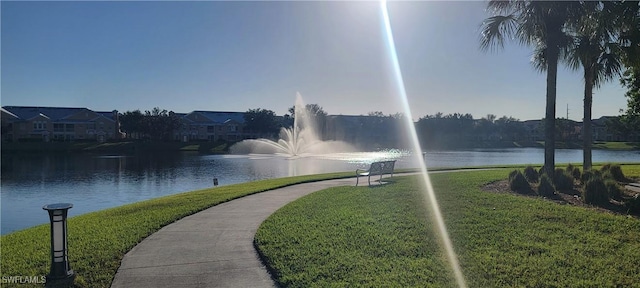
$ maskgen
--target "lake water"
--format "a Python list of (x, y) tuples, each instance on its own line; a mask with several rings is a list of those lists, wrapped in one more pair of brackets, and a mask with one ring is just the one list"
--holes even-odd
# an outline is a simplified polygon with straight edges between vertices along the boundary
[[(220, 186), (263, 179), (331, 172), (350, 171), (367, 167), (370, 162), (385, 159), (397, 159), (396, 168), (417, 168), (417, 160), (406, 152), (393, 150), (384, 152), (362, 152), (312, 156), (293, 159), (268, 155), (203, 155), (188, 153), (130, 156), (77, 154), (3, 154), (0, 194), (1, 210), (0, 226), (2, 234), (49, 222), (48, 215), (41, 207), (46, 204), (62, 202), (74, 203), (74, 207), (68, 212), (71, 216), (177, 193), (212, 187), (214, 177), (218, 179)], [(505, 164), (543, 164), (544, 150), (535, 148), (514, 148), (459, 151), (435, 151), (427, 153), (427, 166), (432, 167), (458, 167)], [(613, 151), (593, 150), (593, 162), (640, 162), (640, 151)], [(556, 151), (556, 163), (581, 163), (583, 151), (568, 149)]]

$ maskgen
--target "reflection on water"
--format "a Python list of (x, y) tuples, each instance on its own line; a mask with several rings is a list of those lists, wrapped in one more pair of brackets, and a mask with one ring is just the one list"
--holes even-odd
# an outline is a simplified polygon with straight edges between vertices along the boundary
[[(397, 160), (396, 168), (414, 168), (418, 165), (405, 151), (392, 150), (381, 152), (338, 153), (293, 159), (268, 155), (201, 155), (190, 153), (143, 154), (132, 156), (77, 154), (2, 154), (1, 165), (1, 234), (48, 222), (47, 213), (41, 209), (42, 205), (60, 202), (74, 203), (74, 207), (69, 212), (71, 216), (171, 194), (212, 187), (214, 177), (219, 179), (220, 186), (263, 179), (341, 171), (352, 171), (367, 167), (370, 162), (391, 158)], [(430, 167), (452, 167), (506, 164), (540, 164), (543, 160), (543, 149), (516, 149), (428, 152), (427, 163)], [(640, 162), (640, 151), (603, 151), (597, 150), (593, 152), (594, 162)], [(580, 150), (557, 150), (556, 163), (581, 162), (582, 155)]]

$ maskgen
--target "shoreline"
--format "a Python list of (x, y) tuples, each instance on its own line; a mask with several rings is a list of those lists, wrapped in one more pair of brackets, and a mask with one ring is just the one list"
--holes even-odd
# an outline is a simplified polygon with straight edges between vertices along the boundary
[[(140, 141), (123, 141), (121, 142), (109, 142), (103, 143), (85, 142), (3, 142), (0, 146), (2, 153), (40, 152), (45, 153), (108, 153), (131, 154), (142, 152), (197, 152), (201, 154), (229, 154), (229, 149), (235, 142), (162, 142)], [(544, 148), (544, 142), (540, 141), (494, 141), (490, 142), (469, 142), (447, 143), (428, 143), (426, 151), (453, 151), (473, 149), (494, 149), (517, 148)], [(640, 151), (640, 142), (593, 142), (592, 150), (633, 151)], [(582, 149), (582, 142), (556, 142), (556, 149)]]

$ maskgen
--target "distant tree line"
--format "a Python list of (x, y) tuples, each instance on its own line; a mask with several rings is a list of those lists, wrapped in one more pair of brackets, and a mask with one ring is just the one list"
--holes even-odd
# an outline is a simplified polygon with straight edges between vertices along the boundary
[(506, 116), (499, 118), (492, 114), (478, 120), (475, 120), (471, 114), (464, 114), (458, 113), (443, 115), (441, 112), (433, 115), (427, 115), (419, 119), (416, 123), (416, 129), (422, 144), (431, 147), (446, 144), (452, 144), (457, 143), (462, 145), (462, 142), (477, 141), (511, 141), (522, 140), (526, 135), (526, 130), (522, 122), (515, 118)]
[(171, 140), (175, 131), (177, 131), (182, 125), (181, 119), (173, 111), (169, 111), (156, 107), (149, 111), (148, 110), (143, 113), (139, 110), (129, 111), (119, 114), (119, 118), (121, 126), (120, 129), (127, 134), (127, 138), (140, 139), (165, 140)]

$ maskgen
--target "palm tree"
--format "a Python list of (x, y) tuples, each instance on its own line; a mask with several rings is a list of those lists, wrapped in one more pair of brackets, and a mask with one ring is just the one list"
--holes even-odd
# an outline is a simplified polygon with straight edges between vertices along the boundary
[[(546, 83), (545, 138), (545, 154), (544, 167), (547, 174), (551, 177), (555, 168), (555, 125), (557, 68), (559, 59), (564, 53), (570, 42), (565, 32), (569, 23), (578, 17), (580, 3), (571, 1), (519, 1), (515, 0), (505, 1), (490, 0), (488, 4), (488, 10), (491, 10), (494, 16), (487, 18), (483, 23), (480, 45), (483, 50), (504, 46), (504, 38), (517, 39), (521, 44), (533, 47), (535, 51), (534, 56), (534, 66), (547, 72)], [(538, 59), (544, 59), (544, 61), (535, 63)]]
[(584, 6), (588, 11), (576, 27), (573, 46), (569, 49), (567, 59), (570, 67), (574, 69), (583, 68), (584, 84), (584, 105), (583, 128), (583, 171), (591, 170), (592, 162), (592, 131), (591, 126), (593, 89), (621, 74), (622, 66), (620, 56), (620, 48), (615, 42), (614, 27), (608, 24), (616, 22), (611, 20), (612, 15), (607, 13), (608, 10), (606, 6), (613, 2), (606, 3), (590, 2)]

